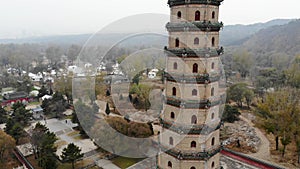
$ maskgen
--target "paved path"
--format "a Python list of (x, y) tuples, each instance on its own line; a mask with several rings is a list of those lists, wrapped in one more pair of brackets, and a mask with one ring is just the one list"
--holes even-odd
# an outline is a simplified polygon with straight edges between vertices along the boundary
[(156, 157), (150, 157), (152, 158), (148, 158), (135, 164), (134, 165), (127, 168), (128, 169), (156, 169)]
[(102, 159), (96, 162), (96, 164), (97, 166), (102, 168), (105, 169), (121, 169), (119, 167), (114, 164), (109, 160), (103, 159)]
[(270, 152), (270, 143), (268, 139), (266, 137), (262, 132), (260, 129), (256, 128), (254, 124), (248, 119), (245, 117), (241, 115), (240, 118), (242, 120), (249, 124), (249, 126), (253, 127), (254, 128), (257, 135), (260, 138), (261, 142), (259, 147), (258, 152), (250, 154), (247, 155), (260, 159), (269, 160), (271, 159)]

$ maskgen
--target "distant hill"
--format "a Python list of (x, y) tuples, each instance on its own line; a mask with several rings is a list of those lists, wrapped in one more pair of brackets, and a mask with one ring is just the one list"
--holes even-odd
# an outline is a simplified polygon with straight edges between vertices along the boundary
[(273, 26), (259, 31), (253, 35), (246, 41), (241, 45), (235, 48), (241, 48), (245, 49), (250, 52), (254, 56), (258, 66), (266, 66), (283, 65), (288, 66), (291, 62), (295, 56), (300, 54), (300, 20), (294, 20), (285, 25)]
[(220, 40), (221, 40), (220, 44), (224, 46), (230, 46), (239, 45), (246, 41), (254, 34), (260, 30), (270, 27), (278, 25), (283, 25), (288, 23), (293, 20), (291, 19), (278, 19), (263, 23), (259, 23), (248, 25), (233, 25), (225, 26), (221, 32), (220, 35)]
[(75, 44), (79, 45), (83, 45), (91, 38), (89, 45), (90, 44), (98, 44), (101, 46), (111, 46), (117, 44), (130, 47), (141, 46), (160, 46), (163, 48), (167, 43), (167, 34), (157, 35), (153, 34), (144, 34), (144, 35), (124, 33), (109, 33), (105, 34), (99, 34), (95, 35), (91, 34), (73, 35), (65, 35), (55, 36), (39, 37), (19, 39), (0, 39), (0, 44), (3, 43), (5, 44), (12, 43), (20, 44), (25, 43), (34, 43), (45, 44), (68, 45)]
[(295, 20), (287, 24), (278, 26), (274, 26), (264, 29), (261, 30), (252, 36), (248, 40), (244, 42), (242, 46), (254, 53), (265, 53), (269, 52), (278, 53), (284, 53), (290, 55), (295, 55), (300, 53), (300, 20)]
[[(276, 19), (278, 20), (273, 20), (266, 23), (260, 23), (249, 25), (233, 25), (225, 26), (221, 32), (220, 35), (221, 42), (219, 43), (223, 46), (229, 46), (240, 45), (252, 38), (250, 37), (259, 31), (273, 26), (286, 24), (293, 20), (289, 19)], [(19, 39), (0, 39), (0, 43), (35, 43), (50, 44), (65, 45), (76, 44), (81, 45), (85, 43), (93, 34), (81, 34), (79, 35), (67, 35), (55, 36), (39, 37)], [(140, 36), (133, 38), (128, 38), (124, 44), (131, 46), (129, 47), (136, 46), (163, 46), (167, 45), (167, 37), (157, 36), (144, 36)], [(102, 45), (112, 45), (125, 38), (131, 34), (127, 33), (103, 33), (97, 35), (93, 39), (94, 43), (98, 43)], [(159, 24), (156, 29), (161, 31), (163, 36), (167, 36), (164, 27)]]

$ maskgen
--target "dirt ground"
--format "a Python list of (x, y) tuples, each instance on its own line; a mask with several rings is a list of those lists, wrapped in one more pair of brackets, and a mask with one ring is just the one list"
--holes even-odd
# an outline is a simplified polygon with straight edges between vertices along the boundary
[(295, 153), (296, 147), (294, 143), (289, 144), (286, 149), (286, 152), (284, 157), (280, 156), (282, 155), (282, 150), (281, 152), (282, 147), (280, 143), (279, 144), (279, 149), (281, 150), (277, 151), (275, 149), (275, 138), (272, 134), (268, 134), (262, 129), (257, 128), (254, 123), (257, 121), (252, 118), (249, 118), (248, 113), (249, 115), (249, 111), (243, 111), (242, 115), (241, 116), (241, 120), (245, 121), (246, 122), (250, 125), (254, 127), (258, 137), (261, 139), (261, 144), (258, 152), (250, 154), (247, 154), (254, 157), (272, 162), (288, 168), (291, 169), (299, 169), (300, 167), (300, 166), (297, 162), (297, 154)]

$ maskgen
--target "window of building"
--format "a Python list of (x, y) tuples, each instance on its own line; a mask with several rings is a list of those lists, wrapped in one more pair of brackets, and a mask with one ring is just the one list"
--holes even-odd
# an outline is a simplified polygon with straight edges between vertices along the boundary
[(197, 45), (199, 45), (199, 38), (195, 38), (194, 40), (194, 44)]
[(173, 87), (172, 90), (172, 95), (175, 96), (176, 96), (176, 92), (177, 92), (175, 87)]
[(176, 38), (175, 43), (175, 47), (179, 47), (180, 43), (179, 38)]
[(196, 11), (195, 14), (195, 21), (200, 21), (200, 11)]
[(215, 19), (215, 11), (213, 11), (212, 14), (212, 19)]
[(172, 120), (173, 119), (175, 118), (175, 113), (173, 112), (172, 111), (170, 116)]
[(168, 163), (168, 167), (172, 168), (172, 164), (169, 160)]
[(194, 64), (193, 65), (193, 73), (198, 73), (198, 64), (196, 63)]
[(181, 19), (182, 15), (181, 11), (178, 11), (177, 14), (177, 18), (180, 19)]
[(213, 112), (211, 115), (211, 119), (214, 119), (215, 114)]
[(179, 67), (178, 66), (177, 62), (174, 62), (173, 67), (174, 71), (175, 70)]
[(211, 96), (214, 96), (214, 87), (212, 87), (211, 90)]
[(197, 118), (194, 114), (191, 119), (191, 123), (193, 124), (197, 124)]
[(173, 145), (173, 138), (171, 136), (169, 139), (169, 144), (172, 145)]
[(189, 169), (196, 169), (196, 167), (192, 167)]
[(191, 143), (191, 148), (196, 148), (196, 143), (197, 142), (193, 141)]
[(215, 138), (213, 137), (211, 141), (211, 146), (214, 146), (215, 142)]
[(194, 89), (192, 91), (192, 96), (197, 96), (197, 91), (198, 90)]
[(213, 36), (212, 41), (212, 47), (215, 47), (215, 38)]
[(211, 65), (211, 69), (214, 70), (215, 66), (215, 65), (214, 61)]
[(213, 162), (212, 161), (211, 168), (213, 169), (215, 167), (215, 163)]

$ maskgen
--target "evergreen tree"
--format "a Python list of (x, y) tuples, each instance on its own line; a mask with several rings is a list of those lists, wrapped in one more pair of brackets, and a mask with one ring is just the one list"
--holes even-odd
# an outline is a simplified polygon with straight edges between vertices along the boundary
[(0, 124), (5, 123), (6, 123), (7, 120), (6, 111), (4, 108), (0, 107)]
[(19, 108), (23, 107), (25, 110), (25, 105), (24, 104), (20, 102), (17, 102), (13, 104), (12, 107), (13, 111), (15, 111)]
[(24, 135), (24, 131), (22, 126), (18, 123), (16, 123), (11, 119), (9, 119), (6, 126), (5, 131), (6, 133), (10, 135), (16, 140), (16, 144), (18, 144), (20, 138)]
[(32, 140), (30, 140), (33, 147), (33, 151), (34, 153), (35, 159), (40, 158), (41, 141), (41, 138), (44, 137), (45, 134), (48, 130), (48, 128), (40, 123), (37, 123), (35, 127), (32, 132), (31, 138), (30, 139)]
[(54, 133), (47, 131), (42, 135), (40, 141), (41, 139), (40, 145), (41, 143), (40, 152), (40, 157), (38, 158), (39, 166), (43, 168), (44, 169), (56, 169), (57, 167), (57, 157), (55, 153), (57, 149), (54, 144), (57, 140), (57, 139)]
[(29, 121), (32, 116), (32, 113), (28, 110), (26, 110), (24, 106), (20, 106), (22, 107), (19, 107), (15, 110), (14, 111), (12, 115), (12, 117), (14, 121), (19, 123), (19, 125), (20, 123), (22, 127), (26, 127), (24, 126), (28, 125)]
[(83, 157), (83, 153), (82, 155), (81, 150), (79, 147), (72, 143), (71, 143), (65, 148), (64, 148), (61, 156), (62, 160), (66, 162), (71, 162), (72, 164), (72, 168), (74, 169), (75, 167), (74, 168), (75, 161)]
[(38, 96), (39, 98), (43, 97), (43, 96), (48, 94), (48, 92), (45, 86), (44, 85), (40, 88)]
[(233, 107), (229, 105), (226, 105), (225, 108), (224, 112), (222, 116), (222, 120), (223, 122), (227, 122), (232, 123), (240, 119), (239, 118), (238, 116), (241, 114), (236, 107)]

